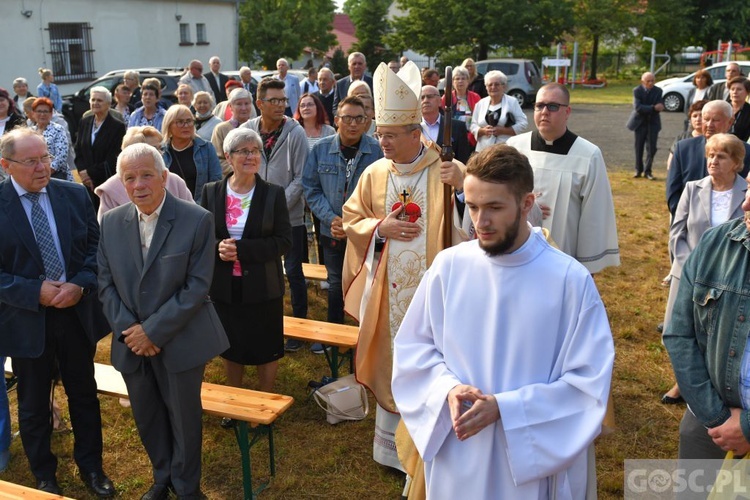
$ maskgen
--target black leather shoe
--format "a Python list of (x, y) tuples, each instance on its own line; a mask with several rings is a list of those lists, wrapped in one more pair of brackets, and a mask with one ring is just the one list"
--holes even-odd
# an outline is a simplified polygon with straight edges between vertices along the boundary
[(684, 403), (684, 399), (680, 396), (676, 397), (672, 397), (667, 394), (664, 394), (661, 399), (661, 403), (667, 405), (676, 405)]
[(203, 491), (198, 490), (198, 491), (188, 495), (177, 496), (177, 500), (205, 500), (208, 498), (201, 492)]
[(36, 489), (42, 491), (53, 494), (58, 495), (62, 495), (62, 492), (55, 478), (45, 480), (41, 480), (37, 481)]
[(97, 472), (81, 473), (81, 478), (85, 485), (99, 498), (109, 498), (114, 496), (116, 492), (115, 488), (111, 480), (101, 471)]
[(141, 500), (166, 500), (170, 498), (171, 485), (158, 484), (154, 484), (141, 498)]

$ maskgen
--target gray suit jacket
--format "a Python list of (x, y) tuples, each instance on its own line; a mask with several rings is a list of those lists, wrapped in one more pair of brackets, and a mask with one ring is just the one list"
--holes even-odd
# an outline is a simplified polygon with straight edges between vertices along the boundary
[(99, 296), (113, 331), (111, 358), (114, 367), (124, 373), (133, 373), (140, 365), (143, 358), (134, 354), (123, 341), (122, 331), (137, 323), (141, 323), (150, 340), (161, 349), (164, 365), (171, 372), (179, 372), (193, 368), (205, 363), (229, 347), (225, 333), (208, 295), (213, 273), (215, 252), (213, 214), (200, 207), (175, 198), (168, 191), (145, 262), (142, 256), (137, 210), (132, 203), (111, 210), (103, 216), (98, 256), (99, 272)]
[[(670, 274), (679, 278), (681, 274), (682, 266), (705, 232), (711, 228), (711, 206), (712, 186), (711, 177), (707, 176), (702, 179), (688, 182), (685, 187), (678, 204), (670, 231), (669, 246), (674, 258)], [(743, 215), (742, 205), (747, 189), (747, 182), (737, 174), (732, 190), (729, 211), (729, 220)]]

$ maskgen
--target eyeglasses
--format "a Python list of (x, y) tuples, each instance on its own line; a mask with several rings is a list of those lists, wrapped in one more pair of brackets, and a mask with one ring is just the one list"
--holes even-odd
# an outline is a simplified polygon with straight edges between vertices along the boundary
[(438, 94), (423, 94), (420, 98), (420, 100), (430, 99), (434, 98), (438, 98), (441, 96)]
[(195, 121), (192, 119), (179, 119), (174, 121), (174, 124), (179, 127), (189, 127), (194, 125)]
[(391, 142), (395, 140), (395, 138), (402, 135), (409, 134), (413, 130), (409, 130), (394, 134), (389, 133), (383, 134), (377, 132), (372, 135), (376, 140), (381, 141)]
[(297, 106), (301, 109), (311, 108), (315, 108), (316, 107), (315, 103), (302, 103)]
[(260, 156), (260, 150), (256, 148), (250, 150), (246, 149), (242, 149), (238, 150), (230, 151), (230, 154), (240, 156), (247, 158), (251, 156)]
[(505, 83), (497, 82), (489, 82), (491, 83), (487, 83), (486, 86), (488, 88), (493, 88), (497, 86), (501, 86), (500, 87), (507, 85)]
[(346, 115), (337, 115), (337, 117), (343, 121), (347, 125), (353, 122), (357, 124), (363, 124), (368, 120), (367, 116), (360, 115), (356, 116)]
[(268, 99), (264, 98), (265, 99), (259, 99), (263, 102), (267, 102), (275, 106), (281, 105), (285, 105), (289, 102), (289, 98), (272, 98)]
[(50, 165), (54, 160), (54, 156), (48, 154), (37, 158), (30, 158), (23, 160), (17, 160), (9, 158), (4, 158), (8, 161), (20, 164), (27, 167), (32, 168), (36, 166), (40, 162), (45, 165)]
[(533, 109), (537, 112), (542, 112), (546, 108), (551, 112), (556, 112), (562, 107), (568, 107), (568, 104), (550, 103), (536, 102)]

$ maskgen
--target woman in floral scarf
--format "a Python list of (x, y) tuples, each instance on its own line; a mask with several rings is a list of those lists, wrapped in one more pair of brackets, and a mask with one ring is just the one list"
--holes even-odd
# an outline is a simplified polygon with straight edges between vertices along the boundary
[[(279, 359), (284, 356), (283, 327), (283, 299), (285, 288), (281, 257), (291, 247), (291, 228), (284, 190), (278, 186), (265, 182), (258, 173), (262, 148), (261, 139), (255, 131), (240, 127), (229, 132), (223, 142), (224, 155), (231, 167), (231, 171), (224, 180), (205, 184), (201, 198), (201, 205), (215, 215), (216, 255), (214, 274), (210, 295), (230, 341), (230, 348), (222, 354), (229, 386), (241, 387), (245, 364), (258, 366), (259, 391), (273, 392)], [(234, 423), (229, 419), (223, 419), (222, 426), (231, 427)]]

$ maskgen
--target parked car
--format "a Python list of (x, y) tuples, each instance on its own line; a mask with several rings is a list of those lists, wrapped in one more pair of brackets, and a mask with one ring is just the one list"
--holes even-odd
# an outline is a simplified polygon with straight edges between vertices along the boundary
[[(687, 76), (670, 78), (657, 82), (656, 85), (662, 89), (663, 93), (664, 106), (667, 111), (678, 112), (683, 110), (688, 97), (688, 94), (693, 87), (694, 72)], [(705, 69), (710, 73), (714, 83), (726, 82), (725, 68), (730, 62), (730, 61), (717, 63)], [(750, 61), (731, 61), (735, 62), (739, 65), (743, 75), (750, 75)]]
[(486, 75), (488, 71), (495, 70), (501, 71), (508, 77), (508, 84), (506, 90), (507, 94), (516, 98), (522, 107), (533, 104), (535, 101), (537, 92), (542, 87), (542, 74), (537, 65), (533, 60), (527, 59), (517, 59), (510, 58), (506, 59), (495, 59), (476, 61), (476, 72)]
[[(74, 94), (63, 96), (63, 114), (68, 122), (71, 133), (75, 137), (80, 121), (84, 113), (90, 109), (89, 101), (91, 87), (102, 86), (113, 92), (117, 85), (122, 82), (122, 78), (127, 69), (110, 71)], [(157, 78), (161, 81), (162, 97), (173, 102), (177, 102), (175, 94), (179, 79), (185, 72), (158, 68), (141, 68), (134, 71), (138, 71), (141, 83), (145, 78)]]

